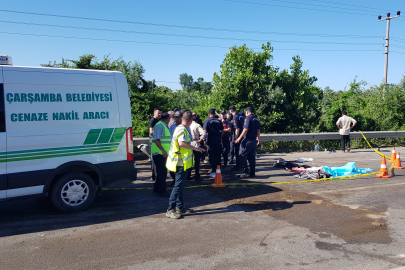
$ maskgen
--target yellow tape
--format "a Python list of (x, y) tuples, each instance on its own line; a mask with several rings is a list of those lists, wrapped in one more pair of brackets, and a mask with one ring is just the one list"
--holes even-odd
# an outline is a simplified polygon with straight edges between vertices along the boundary
[(381, 156), (383, 156), (390, 160), (391, 160), (391, 157), (389, 157), (378, 151), (374, 149), (373, 148), (370, 144), (365, 136), (362, 132), (361, 130), (360, 132), (367, 143), (370, 147), (371, 148)]
[[(319, 182), (339, 180), (345, 179), (362, 177), (366, 176), (373, 175), (380, 173), (380, 171), (375, 172), (364, 174), (355, 175), (339, 177), (328, 178), (309, 180), (296, 181), (282, 182), (273, 182), (251, 183), (230, 183), (216, 184), (200, 185), (184, 187), (187, 189), (196, 188), (208, 187), (213, 186), (238, 186), (271, 185), (294, 184), (302, 183)], [(154, 188), (103, 188), (103, 191), (122, 190), (150, 190)], [(377, 150), (373, 149), (376, 153), (389, 159), (391, 158), (386, 156)], [(360, 132), (367, 143), (371, 149), (372, 147), (362, 132)], [(389, 169), (389, 171), (394, 169), (394, 165), (393, 163)], [(172, 189), (171, 187), (167, 189)]]
[[(201, 185), (191, 186), (185, 187), (185, 189), (198, 188), (214, 186), (223, 186), (221, 185), (230, 186), (243, 186), (264, 185), (272, 185), (293, 184), (303, 183), (316, 182), (330, 181), (339, 180), (353, 178), (361, 177), (378, 174), (380, 171), (376, 172), (375, 172), (364, 174), (355, 175), (338, 177), (328, 178), (309, 180), (296, 181), (284, 182), (273, 182), (251, 183), (233, 183), (213, 184)], [(104, 191), (121, 190), (150, 190), (154, 188), (103, 188)], [(392, 166), (391, 167), (389, 170), (391, 170)], [(171, 189), (173, 188), (169, 188), (167, 189)]]

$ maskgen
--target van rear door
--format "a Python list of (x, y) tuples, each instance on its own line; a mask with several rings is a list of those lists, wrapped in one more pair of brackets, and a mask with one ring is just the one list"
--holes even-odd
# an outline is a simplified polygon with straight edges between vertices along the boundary
[(6, 164), (7, 164), (6, 160), (7, 156), (6, 149), (6, 140), (5, 113), (5, 108), (4, 89), (3, 82), (4, 84), (3, 75), (3, 69), (0, 65), (0, 199), (8, 197), (6, 196), (7, 190), (7, 179)]

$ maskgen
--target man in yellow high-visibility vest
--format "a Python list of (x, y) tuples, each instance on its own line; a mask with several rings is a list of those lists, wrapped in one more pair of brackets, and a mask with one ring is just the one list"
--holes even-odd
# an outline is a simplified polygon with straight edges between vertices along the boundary
[(182, 215), (191, 213), (193, 211), (184, 207), (183, 194), (184, 189), (188, 172), (194, 165), (193, 151), (204, 152), (205, 150), (199, 147), (195, 147), (191, 145), (192, 136), (189, 129), (192, 122), (192, 114), (189, 110), (183, 113), (181, 125), (177, 126), (173, 134), (170, 148), (166, 164), (167, 169), (175, 173), (175, 183), (169, 199), (169, 206), (166, 215), (168, 217), (177, 219), (181, 217)]
[(156, 168), (156, 180), (154, 184), (154, 192), (159, 194), (159, 196), (164, 197), (168, 197), (170, 196), (166, 189), (166, 179), (167, 175), (166, 162), (171, 142), (171, 135), (168, 126), (170, 119), (170, 115), (167, 113), (163, 113), (161, 116), (161, 120), (155, 125), (153, 133), (153, 139), (151, 148), (152, 158), (155, 164)]

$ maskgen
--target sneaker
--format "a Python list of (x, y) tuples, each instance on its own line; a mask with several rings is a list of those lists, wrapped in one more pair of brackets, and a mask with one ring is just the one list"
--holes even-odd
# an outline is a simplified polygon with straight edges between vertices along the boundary
[(350, 148), (347, 148), (347, 152), (350, 152)]
[(178, 213), (173, 209), (169, 210), (166, 213), (166, 217), (173, 218), (173, 219), (177, 219), (181, 218), (181, 214)]
[(214, 173), (210, 173), (210, 178), (215, 178), (216, 177), (216, 173), (212, 172)]
[(208, 164), (210, 162), (206, 160), (203, 161), (204, 164)]
[(176, 212), (178, 214), (182, 215), (194, 213), (194, 210), (192, 209), (184, 208), (180, 209), (176, 207), (175, 213)]
[(248, 178), (251, 176), (247, 173), (243, 173), (239, 176), (242, 178)]

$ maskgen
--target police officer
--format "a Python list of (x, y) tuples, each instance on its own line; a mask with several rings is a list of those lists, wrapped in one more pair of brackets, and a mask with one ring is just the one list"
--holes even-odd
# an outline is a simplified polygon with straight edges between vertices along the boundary
[(227, 113), (228, 123), (231, 129), (230, 138), (230, 160), (229, 164), (234, 164), (235, 150), (234, 141), (235, 143), (235, 128), (233, 116), (231, 112), (229, 111), (227, 111)]
[[(256, 158), (257, 146), (259, 144), (260, 134), (260, 122), (257, 117), (252, 114), (252, 107), (247, 107), (246, 110), (246, 117), (244, 125), (242, 134), (240, 134), (235, 143), (241, 142), (240, 147), (240, 161), (243, 168), (243, 172), (241, 177), (255, 177)], [(249, 161), (250, 169), (250, 174), (247, 167), (247, 161)]]
[[(235, 105), (234, 107), (233, 105), (229, 107), (230, 114), (231, 113), (233, 116), (233, 122), (235, 130), (235, 140), (237, 139), (242, 132), (243, 127), (243, 123), (240, 116), (236, 111)], [(235, 141), (233, 145), (234, 149), (235, 156), (236, 160), (236, 164), (235, 165), (232, 169), (232, 171), (240, 171), (241, 167), (239, 157), (239, 150), (240, 144)]]
[(207, 135), (208, 135), (207, 144), (209, 147), (209, 161), (211, 165), (211, 170), (210, 177), (215, 178), (217, 166), (221, 164), (221, 142), (223, 134), (223, 126), (220, 120), (214, 116), (217, 114), (215, 109), (209, 109), (209, 118), (205, 122), (203, 128)]
[(168, 125), (170, 121), (170, 115), (167, 113), (162, 113), (160, 120), (154, 127), (153, 134), (153, 138), (151, 148), (151, 152), (156, 168), (156, 180), (154, 184), (154, 192), (159, 194), (159, 196), (164, 197), (169, 197), (169, 194), (166, 190), (166, 177), (167, 175), (166, 162), (171, 143), (171, 134), (169, 130)]
[(222, 148), (222, 156), (224, 160), (224, 168), (227, 166), (228, 162), (229, 155), (230, 149), (231, 131), (231, 127), (227, 117), (226, 116), (227, 112), (224, 110), (222, 111), (221, 112), (221, 118), (222, 124), (224, 129), (223, 129)]

